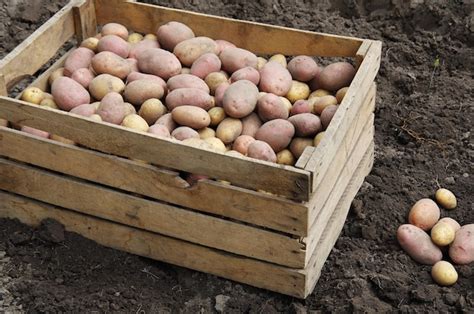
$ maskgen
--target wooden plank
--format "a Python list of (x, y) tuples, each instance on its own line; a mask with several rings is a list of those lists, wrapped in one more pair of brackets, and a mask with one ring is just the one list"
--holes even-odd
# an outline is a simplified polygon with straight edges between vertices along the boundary
[(35, 80), (27, 87), (37, 87), (44, 91), (50, 91), (50, 88), (48, 80), (51, 74), (57, 69), (63, 66), (66, 59), (72, 51), (72, 49), (71, 49), (62, 56), (49, 68), (44, 72)]
[(79, 44), (85, 39), (93, 36), (97, 34), (97, 25), (95, 5), (94, 0), (85, 0), (81, 5), (77, 5), (73, 7), (73, 14), (76, 32), (76, 37)]
[(295, 165), (295, 167), (302, 169), (304, 169), (307, 163), (311, 157), (315, 149), (315, 147), (311, 146), (309, 146), (304, 149), (303, 153), (298, 159)]
[(372, 40), (364, 39), (363, 43), (361, 45), (357, 51), (356, 54), (356, 68), (357, 70), (360, 66), (363, 60), (367, 54), (370, 47), (373, 41)]
[(69, 139), (88, 147), (104, 152), (150, 162), (162, 166), (192, 173), (204, 174), (214, 178), (225, 180), (231, 182), (235, 185), (256, 190), (263, 190), (292, 199), (306, 201), (309, 197), (310, 176), (308, 171), (245, 157), (236, 157), (188, 146), (176, 140), (159, 138), (146, 133), (107, 123), (96, 122), (84, 117), (61, 111), (34, 105), (21, 101), (0, 96), (0, 116), (12, 122), (37, 128)]
[(304, 268), (305, 258), (304, 246), (297, 239), (281, 234), (237, 223), (158, 202), (147, 200), (79, 180), (58, 175), (33, 167), (0, 158), (0, 171), (2, 175), (0, 182), (0, 189), (32, 198), (51, 204), (105, 219), (188, 241), (234, 253), (295, 268)]
[(240, 188), (211, 180), (202, 180), (190, 187), (176, 172), (114, 156), (33, 136), (29, 134), (11, 129), (0, 127), (0, 155), (48, 169), (153, 198), (174, 204), (234, 219), (280, 231), (300, 236), (305, 236), (307, 231), (308, 208), (303, 204), (266, 194)]
[(187, 11), (156, 6), (147, 4), (126, 2), (122, 0), (96, 0), (97, 16), (98, 23), (102, 25), (111, 22), (121, 23), (137, 32), (148, 33), (154, 33), (158, 26), (169, 21), (177, 21), (187, 24), (197, 35), (206, 36), (216, 39), (226, 39), (243, 48), (250, 50), (257, 54), (270, 54), (281, 53), (285, 55), (311, 55), (335, 57), (354, 57), (363, 40), (356, 38), (318, 33), (259, 23), (214, 16)]

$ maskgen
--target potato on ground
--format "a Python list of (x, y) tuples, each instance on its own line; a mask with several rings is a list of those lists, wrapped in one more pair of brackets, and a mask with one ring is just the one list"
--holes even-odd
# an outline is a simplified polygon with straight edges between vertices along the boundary
[(64, 75), (70, 77), (74, 71), (83, 68), (87, 68), (90, 66), (93, 56), (94, 58), (95, 53), (91, 50), (83, 47), (79, 47), (71, 52), (65, 61), (64, 66)]
[(140, 116), (136, 114), (128, 114), (130, 115), (126, 115), (121, 123), (121, 125), (132, 129), (140, 131), (145, 132), (149, 129), (149, 126), (145, 120)]
[(453, 242), (455, 237), (456, 230), (452, 226), (451, 224), (443, 222), (438, 221), (433, 227), (430, 232), (432, 241), (435, 244), (439, 246), (446, 246)]
[(259, 84), (260, 90), (266, 92), (275, 94), (279, 96), (285, 96), (289, 91), (291, 87), (292, 83), (292, 79), (291, 75), (287, 69), (277, 62), (271, 61), (264, 65), (260, 71), (260, 80)]
[(216, 43), (213, 39), (203, 36), (183, 40), (174, 47), (173, 52), (174, 54), (184, 66), (190, 67), (199, 57), (206, 53), (212, 53), (217, 54), (218, 48)]
[(121, 24), (117, 23), (108, 23), (103, 26), (101, 30), (101, 35), (103, 36), (112, 35), (116, 35), (120, 37), (125, 40), (128, 38), (129, 33), (126, 27)]
[(155, 125), (162, 125), (166, 127), (170, 133), (176, 128), (178, 127), (178, 126), (174, 120), (173, 121), (171, 113), (167, 113), (165, 114), (159, 118), (158, 119), (155, 123)]
[(229, 79), (228, 75), (224, 72), (222, 71), (218, 71), (220, 72), (213, 72), (208, 74), (204, 79), (210, 90), (211, 94), (213, 94), (214, 95), (218, 87), (219, 86), (224, 83), (228, 83), (228, 79)]
[(324, 109), (329, 106), (333, 105), (337, 105), (337, 100), (334, 96), (330, 95), (325, 96), (319, 97), (312, 101), (313, 105), (313, 112), (316, 114), (321, 115)]
[(218, 55), (224, 50), (228, 48), (235, 48), (236, 46), (232, 43), (226, 40), (219, 39), (215, 40), (215, 41), (218, 47), (218, 50), (217, 55)]
[(168, 91), (170, 92), (176, 89), (183, 88), (195, 88), (200, 89), (209, 94), (210, 90), (208, 86), (205, 81), (198, 77), (194, 75), (190, 74), (179, 74), (168, 79), (167, 84)]
[(101, 38), (98, 43), (97, 50), (100, 52), (105, 51), (109, 51), (114, 53), (118, 55), (123, 58), (127, 58), (129, 55), (130, 50), (130, 46), (128, 42), (122, 38), (116, 35), (106, 35)]
[(121, 93), (125, 90), (125, 85), (123, 81), (117, 77), (113, 76), (109, 74), (100, 74), (91, 80), (89, 86), (89, 90), (94, 99), (100, 100), (107, 94), (111, 92)]
[(149, 127), (147, 131), (149, 133), (159, 137), (170, 138), (171, 136), (170, 132), (166, 126), (159, 124), (154, 124)]
[(271, 93), (267, 93), (258, 99), (257, 106), (257, 112), (262, 121), (266, 122), (267, 121), (277, 119), (287, 119), (289, 115), (288, 111), (286, 107), (280, 97)]
[(153, 80), (144, 79), (140, 79), (132, 82), (128, 84), (125, 88), (124, 93), (124, 98), (133, 105), (138, 106), (142, 104), (147, 100), (153, 98), (160, 99), (164, 94), (163, 88), (160, 83)]
[(298, 114), (306, 113), (310, 113), (313, 111), (313, 107), (311, 103), (309, 101), (305, 100), (297, 100), (292, 106), (290, 110), (290, 116), (292, 116)]
[(338, 106), (334, 105), (330, 105), (323, 109), (323, 110), (320, 116), (321, 122), (324, 129), (328, 129), (327, 128), (335, 115), (338, 108)]
[(40, 88), (34, 87), (28, 87), (22, 92), (21, 97), (20, 99), (27, 102), (35, 104), (40, 104), (43, 99), (45, 98), (45, 94), (44, 93)]
[(195, 37), (195, 35), (191, 28), (184, 24), (179, 22), (171, 21), (167, 23), (160, 26), (157, 30), (156, 34), (159, 42), (162, 47), (172, 52), (176, 45), (183, 41), (190, 39)]
[(25, 132), (32, 135), (44, 138), (49, 138), (50, 134), (49, 133), (45, 131), (39, 130), (38, 129), (27, 126), (22, 126), (21, 129), (21, 131)]
[(437, 283), (442, 286), (449, 286), (455, 284), (458, 278), (458, 275), (453, 265), (450, 263), (446, 261), (437, 261), (432, 268), (431, 273), (433, 280)]
[(231, 74), (243, 68), (248, 67), (257, 68), (257, 56), (253, 53), (247, 50), (240, 48), (235, 47), (231, 47), (226, 49), (219, 54), (219, 57), (222, 63), (222, 68), (227, 72)]
[(95, 53), (97, 52), (97, 47), (99, 40), (99, 39), (94, 37), (90, 37), (85, 39), (81, 42), (80, 47), (83, 47), (89, 49)]
[(237, 151), (243, 155), (247, 155), (249, 145), (256, 140), (252, 137), (247, 135), (239, 135), (235, 140), (232, 145), (232, 149), (236, 151)]
[(181, 64), (177, 57), (173, 54), (168, 51), (158, 48), (150, 48), (142, 52), (137, 56), (138, 66), (140, 70), (145, 73), (152, 74), (160, 77), (165, 80), (166, 80), (173, 76), (177, 75), (181, 73)]
[(454, 209), (457, 205), (457, 201), (455, 195), (450, 191), (444, 188), (441, 188), (436, 191), (435, 196), (436, 202), (442, 206), (444, 208), (449, 210)]
[(253, 112), (256, 106), (259, 92), (257, 87), (251, 82), (247, 80), (241, 80), (231, 84), (226, 90), (223, 97), (223, 107), (227, 115), (234, 118), (242, 118), (248, 115)]
[(203, 79), (210, 73), (219, 71), (221, 67), (221, 62), (217, 55), (213, 53), (206, 53), (202, 55), (196, 60), (195, 60), (191, 66), (191, 74)]
[(432, 243), (430, 236), (423, 230), (414, 225), (408, 224), (404, 224), (399, 227), (397, 231), (397, 239), (400, 245), (405, 252), (413, 259), (417, 262), (423, 264), (428, 265), (432, 265), (441, 260), (442, 258), (442, 252), (436, 245)]
[(123, 58), (119, 56), (112, 52), (104, 51), (97, 54), (93, 57), (91, 62), (93, 70), (98, 74), (109, 74), (117, 77), (121, 79), (125, 79), (131, 71), (131, 68), (128, 62)]
[(450, 245), (449, 252), (449, 256), (456, 264), (460, 264), (464, 265), (474, 262), (474, 224), (469, 224), (463, 226), (456, 232), (454, 242)]
[(175, 122), (183, 126), (187, 126), (196, 129), (200, 129), (209, 126), (211, 120), (208, 113), (204, 109), (194, 106), (185, 105), (177, 107), (172, 110), (172, 117)]
[(226, 118), (217, 126), (216, 133), (216, 137), (220, 139), (224, 144), (228, 144), (233, 142), (242, 132), (242, 123), (240, 119), (231, 118), (229, 117), (230, 118)]
[(292, 166), (296, 163), (296, 160), (290, 150), (286, 149), (283, 150), (277, 153), (277, 163), (280, 164)]
[(130, 51), (128, 57), (131, 58), (137, 59), (140, 54), (146, 50), (152, 48), (160, 48), (160, 46), (157, 41), (153, 40), (149, 40), (145, 39), (133, 45), (130, 49)]
[(426, 231), (431, 229), (438, 221), (440, 217), (440, 210), (436, 203), (433, 200), (426, 198), (421, 199), (414, 204), (409, 213), (408, 218), (409, 223), (418, 227)]
[(218, 125), (220, 123), (227, 117), (223, 108), (221, 107), (212, 107), (208, 112), (211, 122), (210, 120), (210, 125), (214, 127)]
[(455, 220), (452, 218), (448, 217), (444, 217), (439, 220), (438, 223), (445, 223), (450, 225), (454, 230), (456, 232), (461, 228), (460, 224)]
[(319, 117), (313, 114), (309, 113), (300, 113), (302, 114), (297, 114), (290, 117), (288, 121), (292, 123), (295, 128), (295, 132), (296, 136), (303, 137), (315, 136), (321, 129), (321, 121)]
[(257, 140), (255, 140), (249, 145), (247, 155), (249, 157), (272, 162), (276, 162), (277, 158), (275, 153), (271, 146), (267, 143), (263, 141)]
[(246, 80), (250, 81), (256, 85), (258, 85), (258, 84), (260, 80), (260, 74), (258, 70), (253, 67), (245, 67), (236, 71), (231, 75), (230, 79), (231, 83), (241, 80)]
[(115, 124), (121, 124), (123, 120), (128, 113), (128, 109), (123, 100), (122, 96), (118, 93), (114, 92), (111, 92), (104, 96), (100, 103), (99, 107), (96, 112), (102, 119), (103, 121)]
[(210, 108), (214, 107), (214, 98), (207, 93), (200, 89), (194, 88), (180, 88), (172, 91), (166, 96), (165, 102), (167, 107), (170, 111), (177, 107), (185, 105), (189, 105), (199, 107), (205, 110), (209, 110)]
[(199, 133), (195, 130), (189, 127), (185, 126), (181, 126), (176, 128), (171, 132), (171, 136), (177, 139), (182, 141), (186, 139), (192, 138), (196, 138), (199, 139)]
[(88, 91), (81, 85), (72, 79), (67, 77), (58, 77), (53, 83), (51, 90), (51, 92), (58, 107), (63, 110), (69, 111), (75, 107), (84, 104), (90, 103), (90, 96)]
[(344, 62), (337, 62), (331, 64), (327, 66), (315, 77), (318, 87), (330, 91), (336, 91), (344, 87), (349, 86), (356, 73), (355, 69), (350, 63)]
[(294, 80), (305, 82), (309, 81), (314, 78), (318, 71), (318, 66), (314, 59), (308, 56), (301, 55), (293, 58), (289, 61), (287, 67)]
[(91, 70), (87, 68), (82, 68), (77, 70), (72, 73), (71, 78), (80, 84), (85, 88), (88, 88), (89, 85), (94, 78), (95, 76)]
[(70, 112), (71, 113), (77, 114), (83, 116), (88, 117), (96, 113), (97, 108), (96, 107), (94, 104), (82, 104), (72, 109)]
[(242, 131), (242, 135), (248, 135), (254, 137), (256, 133), (259, 129), (263, 123), (259, 117), (256, 113), (251, 113), (251, 114), (247, 116), (242, 119), (242, 123), (243, 127)]
[(289, 149), (296, 159), (298, 159), (303, 153), (307, 146), (308, 147), (313, 146), (313, 139), (309, 138), (296, 137), (291, 140), (290, 146), (289, 144)]
[(282, 119), (274, 119), (263, 124), (258, 130), (255, 135), (255, 139), (268, 143), (276, 153), (286, 148), (290, 143), (295, 133), (295, 129), (292, 123), (286, 120)]
[(290, 89), (286, 95), (286, 98), (291, 101), (290, 102), (294, 103), (298, 100), (303, 100), (307, 99), (310, 93), (310, 91), (309, 86), (305, 83), (293, 80)]

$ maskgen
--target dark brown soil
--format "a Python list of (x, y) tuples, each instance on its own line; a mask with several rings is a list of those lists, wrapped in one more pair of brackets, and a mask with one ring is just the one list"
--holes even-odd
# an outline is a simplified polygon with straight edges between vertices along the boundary
[[(474, 265), (456, 266), (460, 278), (453, 287), (440, 287), (433, 283), (429, 273), (430, 267), (417, 264), (400, 249), (395, 238), (395, 231), (400, 224), (405, 223), (408, 209), (419, 198), (432, 196), (439, 184), (450, 189), (458, 196), (458, 208), (449, 212), (443, 210), (441, 215), (453, 217), (462, 224), (474, 223), (473, 171), (474, 151), (472, 136), (474, 93), (474, 19), (473, 6), (461, 1), (426, 0), (410, 1), (393, 0), (349, 1), (267, 1), (240, 2), (225, 0), (175, 0), (171, 6), (207, 13), (323, 32), (383, 40), (384, 44), (382, 64), (378, 78), (378, 91), (376, 117), (376, 159), (374, 168), (354, 202), (343, 231), (325, 266), (314, 293), (303, 301), (228, 281), (209, 275), (169, 265), (102, 247), (75, 234), (64, 233), (61, 227), (50, 221), (35, 230), (14, 221), (0, 220), (0, 308), (9, 311), (22, 309), (29, 312), (124, 312), (147, 313), (182, 312), (211, 312), (223, 308), (225, 312), (271, 313), (276, 312), (304, 313), (313, 311), (332, 312), (399, 312), (474, 312)], [(2, 0), (0, 8), (0, 58), (33, 31), (66, 1), (30, 1), (25, 7), (26, 0)], [(146, 1), (168, 5), (169, 1)]]

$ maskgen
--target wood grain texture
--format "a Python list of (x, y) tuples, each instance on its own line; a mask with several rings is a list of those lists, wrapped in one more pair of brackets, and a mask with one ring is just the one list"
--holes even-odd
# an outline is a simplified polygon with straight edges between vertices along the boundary
[(95, 5), (94, 0), (86, 0), (81, 4), (77, 5), (73, 7), (73, 12), (76, 34), (77, 43), (81, 43), (85, 39), (93, 36), (97, 34), (97, 25)]
[(48, 81), (51, 74), (57, 69), (63, 66), (66, 59), (72, 51), (72, 49), (71, 49), (62, 56), (49, 68), (44, 72), (27, 87), (37, 87), (44, 91), (45, 91), (49, 92), (50, 90), (49, 82)]

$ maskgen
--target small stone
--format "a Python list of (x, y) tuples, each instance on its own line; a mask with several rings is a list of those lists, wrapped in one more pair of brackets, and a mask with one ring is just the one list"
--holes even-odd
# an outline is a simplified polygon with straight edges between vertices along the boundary
[(450, 305), (454, 305), (459, 298), (459, 294), (453, 293), (448, 293), (444, 296), (444, 300), (446, 304)]
[(468, 173), (464, 173), (461, 175), (465, 178), (468, 178), (469, 176), (469, 174)]
[(58, 284), (63, 284), (64, 283), (64, 279), (60, 278), (58, 278), (54, 281)]
[(292, 312), (296, 314), (306, 314), (307, 312), (307, 310), (305, 306), (304, 306), (300, 303), (293, 302), (291, 305)]
[(451, 185), (455, 184), (455, 180), (454, 177), (450, 176), (451, 177), (446, 177), (444, 180), (446, 184), (451, 184)]
[(111, 303), (110, 306), (113, 310), (118, 311), (120, 308), (120, 306), (114, 303)]
[(215, 298), (215, 310), (220, 313), (224, 312), (225, 307), (226, 303), (230, 300), (230, 297), (229, 296), (221, 295), (217, 295)]
[(375, 226), (371, 225), (369, 226), (362, 226), (361, 231), (362, 236), (364, 239), (371, 240), (375, 240), (377, 237), (377, 231)]

